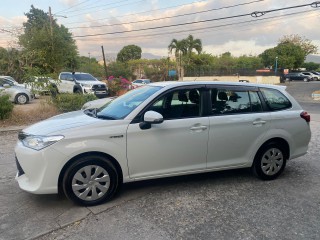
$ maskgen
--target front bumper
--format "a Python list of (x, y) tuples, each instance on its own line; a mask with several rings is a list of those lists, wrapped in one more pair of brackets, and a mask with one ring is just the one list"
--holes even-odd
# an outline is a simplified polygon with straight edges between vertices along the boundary
[(66, 157), (51, 147), (44, 148), (40, 151), (35, 150), (26, 148), (19, 140), (15, 148), (16, 158), (16, 162), (18, 171), (16, 177), (18, 183), (20, 188), (25, 191), (37, 194), (47, 194), (58, 193), (58, 178), (64, 164), (62, 160)]

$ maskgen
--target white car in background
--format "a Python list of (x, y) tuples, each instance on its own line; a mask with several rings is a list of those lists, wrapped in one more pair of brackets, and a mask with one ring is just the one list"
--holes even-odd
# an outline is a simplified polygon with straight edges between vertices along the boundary
[(90, 74), (89, 73), (77, 72), (61, 72), (59, 75), (59, 84), (56, 85), (60, 93), (67, 93), (90, 94), (94, 94), (99, 98), (105, 98), (108, 94), (108, 89), (107, 84), (103, 82), (98, 80)]
[(131, 84), (131, 89), (132, 89), (143, 86), (147, 84), (150, 84), (151, 82), (151, 80), (149, 79), (136, 79), (138, 80), (134, 80)]
[(111, 199), (123, 183), (173, 176), (240, 168), (251, 168), (258, 177), (264, 180), (271, 180), (277, 178), (284, 171), (287, 161), (306, 154), (311, 136), (310, 125), (310, 115), (302, 109), (292, 96), (285, 91), (286, 86), (279, 86), (245, 83), (215, 82), (157, 82), (132, 90), (94, 111), (90, 109), (62, 114), (32, 125), (19, 133), (19, 139), (15, 148), (17, 171), (16, 179), (21, 189), (36, 194), (46, 194), (62, 192), (77, 204), (86, 205), (96, 205)]
[(34, 97), (29, 90), (28, 90), (24, 87), (19, 86), (14, 84), (11, 80), (4, 77), (0, 77), (0, 95), (9, 95), (9, 97), (10, 101), (15, 103), (18, 104), (26, 104), (34, 99)]
[(18, 83), (13, 77), (9, 76), (0, 76), (0, 78), (5, 79), (13, 84), (13, 85), (21, 87), (25, 87), (25, 85), (23, 84)]

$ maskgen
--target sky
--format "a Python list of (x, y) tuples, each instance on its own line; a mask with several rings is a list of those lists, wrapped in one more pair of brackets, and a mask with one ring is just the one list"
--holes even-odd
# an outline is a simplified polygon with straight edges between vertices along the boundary
[[(257, 55), (269, 48), (276, 46), (279, 39), (285, 35), (297, 34), (311, 40), (313, 44), (317, 45), (320, 53), (320, 33), (319, 29), (320, 15), (320, 4), (311, 4), (315, 1), (301, 0), (165, 0), (57, 0), (53, 1), (41, 0), (1, 0), (0, 17), (0, 46), (7, 48), (13, 45), (15, 38), (8, 32), (17, 32), (22, 27), (22, 23), (27, 20), (24, 13), (29, 12), (31, 5), (46, 12), (51, 8), (52, 13), (58, 24), (62, 24), (71, 31), (78, 47), (80, 55), (94, 57), (99, 60), (102, 58), (101, 48), (103, 44), (107, 60), (113, 60), (117, 53), (126, 45), (134, 44), (141, 47), (145, 57), (168, 57), (168, 46), (172, 39), (180, 40), (192, 34), (194, 38), (202, 39), (203, 51), (216, 56), (228, 51), (234, 56), (247, 55)], [(252, 12), (258, 12), (259, 17), (252, 17)]]

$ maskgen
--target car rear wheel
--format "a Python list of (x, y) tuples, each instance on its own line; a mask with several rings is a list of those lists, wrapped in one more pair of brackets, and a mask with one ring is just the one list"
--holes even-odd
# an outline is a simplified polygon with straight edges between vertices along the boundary
[(308, 78), (304, 78), (303, 80), (304, 82), (308, 82), (309, 81)]
[(20, 104), (24, 104), (28, 103), (29, 99), (30, 98), (26, 95), (28, 94), (22, 93), (20, 93), (16, 95), (15, 99), (15, 103)]
[(258, 152), (256, 156), (252, 167), (255, 174), (256, 175), (260, 178), (264, 180), (272, 180), (278, 177), (284, 170), (286, 163), (286, 156), (285, 152), (282, 147), (281, 147), (274, 143), (265, 146), (261, 148)]
[(79, 158), (74, 163), (69, 166), (64, 175), (63, 180), (63, 190), (66, 196), (77, 204), (87, 206), (91, 206), (100, 204), (112, 198), (118, 188), (119, 183), (119, 179), (117, 171), (113, 164), (109, 160), (104, 157), (97, 155), (92, 155)]

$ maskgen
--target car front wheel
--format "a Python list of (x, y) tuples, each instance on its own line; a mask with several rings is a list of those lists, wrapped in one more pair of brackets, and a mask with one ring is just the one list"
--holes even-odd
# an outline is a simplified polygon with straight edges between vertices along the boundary
[(68, 168), (65, 173), (63, 179), (63, 189), (66, 196), (77, 204), (87, 206), (91, 206), (100, 204), (112, 198), (118, 188), (119, 183), (119, 179), (117, 171), (113, 164), (109, 160), (104, 157), (97, 155), (89, 156), (82, 157), (78, 159), (72, 164)]
[(278, 177), (283, 171), (285, 167), (286, 163), (286, 156), (284, 151), (281, 147), (276, 144), (268, 144), (268, 145), (259, 150), (259, 151), (256, 156), (253, 165), (253, 170), (256, 175), (260, 178), (264, 180), (272, 180)]
[(22, 93), (20, 93), (16, 95), (15, 99), (15, 103), (20, 104), (24, 104), (28, 103), (29, 99), (27, 95), (28, 94)]

